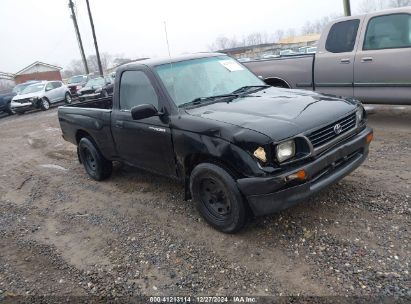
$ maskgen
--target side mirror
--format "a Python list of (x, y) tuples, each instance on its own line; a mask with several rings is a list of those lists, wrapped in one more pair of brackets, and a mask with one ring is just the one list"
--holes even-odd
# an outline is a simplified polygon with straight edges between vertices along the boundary
[(158, 115), (158, 111), (153, 104), (143, 104), (133, 107), (131, 110), (131, 115), (134, 120), (138, 120), (142, 119), (147, 118)]

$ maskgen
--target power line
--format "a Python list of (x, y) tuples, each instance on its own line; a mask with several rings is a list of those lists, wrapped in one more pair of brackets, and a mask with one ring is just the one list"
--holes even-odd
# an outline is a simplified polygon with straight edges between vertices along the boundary
[(345, 16), (351, 16), (351, 9), (350, 0), (343, 0), (344, 6), (344, 10)]
[(69, 5), (68, 5), (71, 10), (72, 13), (71, 18), (72, 18), (76, 33), (76, 35), (80, 50), (84, 67), (86, 74), (89, 74), (89, 70), (87, 62), (85, 55), (81, 37), (78, 26), (76, 15), (74, 9), (74, 5), (72, 0), (69, 0)]
[(95, 31), (93, 20), (89, 3), (89, 0), (86, 0), (90, 22), (91, 27), (93, 36), (96, 53), (98, 66), (99, 70), (100, 76), (103, 76), (103, 71), (100, 56)]

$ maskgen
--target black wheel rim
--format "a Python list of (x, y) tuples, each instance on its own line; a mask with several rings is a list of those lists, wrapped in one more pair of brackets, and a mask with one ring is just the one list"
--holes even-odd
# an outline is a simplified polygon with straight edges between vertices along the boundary
[(83, 151), (84, 161), (88, 169), (94, 172), (95, 170), (96, 172), (97, 164), (96, 160), (92, 154), (87, 148), (83, 148)]
[(201, 181), (200, 186), (200, 198), (203, 204), (211, 215), (217, 220), (221, 221), (226, 219), (230, 216), (231, 212), (231, 205), (223, 186), (217, 181), (211, 178), (206, 178)]

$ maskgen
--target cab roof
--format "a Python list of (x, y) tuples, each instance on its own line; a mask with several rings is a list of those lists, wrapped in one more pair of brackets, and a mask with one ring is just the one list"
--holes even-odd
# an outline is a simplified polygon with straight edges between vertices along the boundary
[(126, 64), (122, 65), (119, 69), (120, 70), (126, 69), (132, 67), (137, 67), (143, 65), (151, 67), (153, 67), (165, 64), (173, 63), (190, 60), (204, 58), (222, 56), (227, 56), (226, 54), (222, 53), (196, 53), (194, 54), (187, 54), (178, 56), (158, 58), (149, 59), (145, 59), (140, 61)]

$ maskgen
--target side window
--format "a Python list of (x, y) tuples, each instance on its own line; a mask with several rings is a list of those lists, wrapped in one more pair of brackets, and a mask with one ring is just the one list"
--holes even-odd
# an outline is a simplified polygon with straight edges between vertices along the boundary
[(48, 91), (53, 89), (54, 88), (52, 83), (50, 82), (48, 83), (47, 84), (45, 90)]
[(122, 73), (120, 85), (120, 108), (128, 110), (138, 105), (145, 104), (151, 104), (158, 108), (158, 98), (156, 93), (149, 79), (144, 72), (140, 71), (126, 71)]
[(53, 88), (58, 88), (62, 86), (62, 83), (60, 82), (52, 82), (53, 86)]
[(356, 19), (355, 20), (341, 21), (343, 22), (336, 23), (332, 26), (329, 32), (326, 43), (326, 50), (333, 53), (338, 53), (351, 52), (353, 51), (357, 35), (360, 20)]
[(402, 48), (411, 47), (411, 15), (407, 14), (394, 14), (390, 15), (380, 16), (371, 19), (368, 24), (363, 46), (363, 50), (374, 50), (396, 48)]

